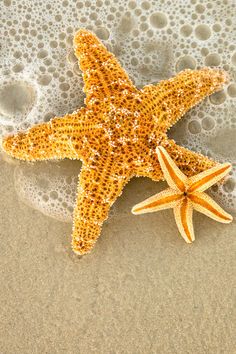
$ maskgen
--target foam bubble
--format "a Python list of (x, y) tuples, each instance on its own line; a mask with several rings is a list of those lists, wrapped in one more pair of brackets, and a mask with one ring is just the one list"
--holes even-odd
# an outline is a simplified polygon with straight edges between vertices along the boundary
[(232, 97), (236, 97), (236, 84), (234, 83), (233, 83), (229, 85), (227, 89), (227, 91), (228, 95)]
[(57, 163), (53, 162), (33, 164), (21, 163), (16, 167), (14, 176), (16, 192), (21, 200), (28, 205), (42, 212), (47, 215), (65, 222), (72, 222), (72, 215), (76, 199), (77, 185), (77, 171), (79, 171), (79, 163), (76, 168), (73, 162), (69, 161), (65, 161), (61, 163)]
[(141, 7), (145, 10), (149, 10), (151, 6), (150, 2), (146, 1), (145, 1), (141, 3)]
[(226, 99), (226, 95), (224, 91), (223, 90), (218, 92), (217, 92), (211, 95), (210, 98), (210, 102), (215, 105), (218, 105), (223, 103)]
[(108, 39), (110, 35), (110, 33), (108, 29), (104, 27), (98, 27), (96, 30), (96, 34), (100, 39), (104, 40), (108, 40)]
[(129, 33), (132, 29), (134, 25), (134, 22), (132, 17), (129, 14), (121, 18), (120, 25), (119, 23), (119, 28), (120, 32), (127, 33)]
[(211, 35), (211, 31), (208, 25), (204, 24), (202, 24), (198, 25), (195, 29), (195, 34), (197, 38), (203, 41), (204, 40), (205, 40), (209, 39)]
[(191, 120), (193, 121), (189, 122), (188, 127), (190, 133), (192, 134), (196, 134), (200, 133), (201, 129), (201, 125), (200, 125), (199, 121), (195, 120)]
[(46, 75), (41, 75), (39, 76), (37, 81), (40, 85), (44, 85), (46, 86), (51, 82), (52, 78), (52, 76), (48, 74), (44, 74)]
[(3, 3), (6, 7), (12, 6), (11, 5), (11, 0), (4, 0)]
[(20, 63), (15, 65), (12, 67), (12, 69), (14, 73), (18, 73), (22, 71), (23, 71), (24, 67), (24, 65)]
[(160, 29), (165, 28), (163, 27), (167, 26), (168, 20), (166, 14), (159, 12), (155, 12), (157, 13), (153, 13), (150, 17), (150, 22), (153, 27)]
[(202, 121), (202, 127), (203, 129), (208, 131), (213, 129), (215, 125), (215, 120), (211, 117), (205, 117)]
[(220, 54), (214, 53), (207, 55), (205, 59), (205, 64), (208, 66), (219, 66), (221, 62), (221, 59), (219, 55)]
[(217, 23), (213, 25), (212, 28), (215, 32), (220, 32), (222, 28), (220, 24)]
[(35, 90), (31, 85), (26, 82), (12, 82), (14, 83), (5, 84), (0, 90), (0, 114), (4, 117), (0, 118), (1, 123), (8, 122), (14, 123), (19, 117), (26, 116), (32, 108), (34, 103), (36, 99), (36, 94)]
[(180, 33), (185, 37), (189, 37), (191, 34), (193, 30), (191, 25), (185, 24), (187, 25), (182, 26), (180, 29)]
[(181, 71), (185, 69), (195, 69), (196, 65), (196, 60), (191, 56), (187, 55), (183, 57), (182, 57), (177, 61), (176, 66), (176, 71)]
[(204, 13), (205, 9), (205, 6), (201, 4), (197, 4), (195, 7), (196, 12), (201, 14)]

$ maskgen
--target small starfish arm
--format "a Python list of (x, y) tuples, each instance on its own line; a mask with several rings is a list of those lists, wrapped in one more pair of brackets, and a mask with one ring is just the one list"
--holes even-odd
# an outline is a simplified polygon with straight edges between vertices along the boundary
[(224, 70), (208, 68), (204, 68), (199, 70), (193, 70), (187, 69), (181, 72), (174, 77), (167, 80), (162, 81), (156, 85), (149, 85), (144, 87), (142, 91), (146, 100), (146, 110), (148, 111), (152, 110), (156, 116), (157, 131), (166, 131), (180, 119), (188, 110), (197, 104), (207, 96), (221, 89), (224, 83), (226, 83), (228, 79)]
[(218, 165), (199, 174), (194, 176), (189, 179), (189, 183), (190, 185), (188, 191), (189, 193), (198, 192), (202, 192), (206, 190), (216, 183), (221, 180), (229, 173), (233, 166), (229, 163), (223, 163), (225, 164)]
[(77, 202), (74, 211), (74, 218), (72, 240), (72, 245), (73, 251), (77, 254), (82, 255), (90, 252), (100, 235), (103, 222), (107, 219), (110, 208), (122, 191), (125, 185), (132, 176), (121, 176), (116, 169), (117, 164), (116, 164), (112, 155), (109, 156), (104, 155), (91, 162), (89, 166), (84, 164), (79, 176), (79, 182)]
[(75, 34), (74, 41), (74, 48), (76, 57), (79, 59), (79, 66), (83, 73), (83, 79), (85, 84), (84, 91), (86, 94), (86, 104), (99, 100), (100, 100), (115, 94), (117, 96), (118, 92), (127, 88), (130, 90), (137, 91), (127, 74), (113, 54), (109, 52), (106, 48), (96, 36), (87, 30), (81, 29)]
[(4, 150), (13, 157), (23, 160), (30, 161), (53, 159), (61, 159), (66, 158), (75, 159), (82, 158), (82, 151), (85, 147), (83, 145), (83, 135), (87, 132), (80, 122), (85, 116), (85, 109), (83, 108), (72, 114), (67, 114), (63, 117), (56, 117), (50, 120), (49, 122), (36, 125), (24, 132), (20, 132), (14, 135), (5, 137), (2, 144)]
[(159, 162), (164, 175), (164, 177), (168, 184), (172, 189), (177, 191), (180, 192), (184, 192), (186, 183), (187, 183), (187, 178), (181, 170), (177, 167), (175, 163), (164, 148), (161, 146), (156, 148), (156, 150)]
[(178, 228), (181, 235), (187, 243), (192, 243), (195, 239), (194, 231), (193, 226), (193, 207), (191, 202), (188, 198), (184, 198), (181, 202), (179, 202), (177, 206), (174, 207), (174, 214), (176, 223)]
[(201, 213), (202, 213), (211, 218), (219, 222), (224, 223), (229, 223), (233, 220), (232, 216), (223, 210), (210, 196), (203, 192), (194, 192), (193, 194), (189, 194), (189, 198), (192, 204), (194, 209)]
[(162, 145), (177, 166), (182, 172), (185, 176), (190, 177), (209, 169), (219, 164), (212, 159), (207, 157), (200, 153), (195, 152), (183, 147), (176, 144), (174, 140), (166, 140)]
[(191, 202), (180, 193), (173, 189), (169, 188), (151, 197), (136, 205), (132, 209), (132, 213), (136, 215), (146, 213), (158, 211), (173, 208), (176, 222), (180, 233), (187, 243), (194, 241), (195, 240), (192, 219), (193, 207)]
[(172, 208), (176, 206), (183, 198), (183, 196), (174, 190), (170, 188), (168, 188), (163, 191), (151, 197), (136, 205), (132, 208), (132, 213), (136, 215), (146, 213)]
[[(174, 140), (165, 139), (158, 147), (164, 147), (173, 161), (178, 167), (181, 170), (178, 175), (182, 175), (185, 181), (184, 175), (190, 177), (196, 175), (196, 174), (211, 168), (217, 164), (215, 161), (199, 153), (197, 153), (176, 144)], [(144, 161), (140, 167), (136, 167), (136, 175), (139, 176), (148, 177), (155, 181), (163, 180), (165, 178), (163, 174), (157, 154), (154, 147), (152, 154), (148, 157), (148, 153), (144, 148), (141, 157), (143, 161)]]

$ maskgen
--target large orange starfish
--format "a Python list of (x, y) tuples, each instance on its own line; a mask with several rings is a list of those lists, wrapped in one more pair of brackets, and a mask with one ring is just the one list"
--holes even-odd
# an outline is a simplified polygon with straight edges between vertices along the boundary
[(110, 207), (121, 193), (124, 186), (133, 176), (145, 176), (157, 181), (164, 178), (155, 151), (158, 145), (164, 146), (172, 158), (186, 175), (191, 176), (217, 164), (208, 158), (179, 146), (167, 137), (167, 130), (174, 124), (191, 108), (207, 96), (220, 89), (226, 80), (226, 75), (222, 70), (206, 68), (199, 70), (186, 70), (179, 73), (176, 77), (163, 81), (156, 85), (149, 85), (140, 90), (135, 87), (116, 59), (114, 55), (109, 52), (94, 34), (86, 30), (79, 30), (74, 37), (74, 49), (82, 71), (85, 84), (84, 90), (86, 94), (85, 107), (63, 117), (56, 117), (47, 122), (35, 126), (25, 132), (7, 137), (3, 140), (3, 147), (6, 152), (19, 159), (30, 161), (67, 158), (74, 159), (82, 159), (83, 165), (79, 178), (78, 195), (77, 201), (74, 211), (74, 219), (72, 241), (73, 250), (78, 254), (84, 254), (91, 250), (100, 234), (102, 225), (108, 214)]

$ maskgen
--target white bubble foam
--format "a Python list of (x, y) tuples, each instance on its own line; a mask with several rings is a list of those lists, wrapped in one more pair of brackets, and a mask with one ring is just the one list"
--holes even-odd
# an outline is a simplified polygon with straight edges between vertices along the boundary
[(21, 200), (32, 207), (42, 212), (47, 215), (65, 222), (71, 222), (73, 210), (75, 205), (77, 189), (77, 179), (80, 165), (69, 161), (65, 161), (60, 163), (52, 162), (34, 164), (28, 163), (21, 163), (16, 167), (14, 176), (16, 192)]
[[(236, 101), (236, 30), (234, 24), (235, 11), (233, 2), (211, 0), (207, 2), (192, 0), (187, 3), (183, 1), (129, 0), (106, 1), (108, 0), (84, 1), (65, 0), (61, 1), (50, 0), (37, 2), (30, 0), (4, 0), (1, 7), (1, 22), (2, 28), (0, 62), (0, 133), (4, 135), (50, 119), (55, 115), (59, 116), (74, 110), (82, 105), (84, 100), (82, 75), (72, 48), (73, 35), (79, 27), (86, 28), (95, 32), (104, 43), (118, 58), (138, 87), (165, 79), (186, 68), (198, 68), (204, 66), (215, 66), (223, 68), (229, 73), (230, 81), (222, 91), (216, 93), (193, 109), (173, 129), (178, 138), (178, 142), (192, 149), (206, 153), (220, 161), (228, 160), (236, 164), (234, 141), (236, 125), (235, 105)], [(66, 185), (63, 172), (58, 169), (58, 175), (53, 181), (41, 165), (37, 173), (31, 167), (31, 172), (26, 172), (29, 166), (22, 163), (15, 169), (16, 188), (20, 196), (34, 207), (49, 215), (62, 219), (68, 219), (71, 214), (68, 210), (73, 207), (72, 196), (68, 197), (63, 191)], [(223, 187), (219, 187), (215, 193), (230, 207), (236, 204), (235, 188), (236, 174), (234, 169), (229, 182)], [(41, 170), (48, 183), (46, 187), (39, 186), (37, 178)], [(70, 189), (75, 190), (75, 172)], [(46, 164), (47, 168), (51, 171), (50, 164)]]

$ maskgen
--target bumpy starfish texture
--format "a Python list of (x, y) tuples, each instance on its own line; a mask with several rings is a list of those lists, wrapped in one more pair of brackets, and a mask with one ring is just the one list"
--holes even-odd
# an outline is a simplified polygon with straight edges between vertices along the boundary
[(107, 217), (110, 207), (121, 193), (126, 183), (134, 176), (145, 176), (157, 181), (164, 178), (155, 152), (156, 146), (160, 145), (164, 146), (183, 172), (190, 176), (214, 166), (216, 163), (208, 158), (179, 146), (167, 138), (167, 130), (180, 119), (183, 114), (207, 96), (220, 89), (226, 80), (226, 76), (223, 71), (216, 69), (188, 70), (181, 72), (175, 77), (155, 85), (149, 85), (140, 90), (135, 87), (113, 54), (110, 53), (94, 34), (86, 30), (79, 30), (74, 37), (74, 49), (82, 71), (85, 85), (83, 90), (86, 94), (85, 107), (63, 117), (56, 117), (47, 122), (35, 126), (25, 132), (6, 137), (3, 142), (3, 147), (7, 153), (19, 159), (30, 161), (54, 159), (81, 159), (83, 164), (79, 179), (77, 202), (74, 211), (74, 219), (72, 239), (72, 246), (74, 251), (79, 254), (87, 253), (92, 249), (101, 231), (102, 224)]
[(193, 242), (195, 238), (192, 219), (193, 209), (198, 211), (217, 221), (224, 223), (230, 223), (232, 220), (232, 216), (224, 211), (211, 197), (203, 192), (207, 189), (227, 175), (231, 169), (231, 164), (228, 163), (220, 164), (196, 175), (188, 178), (185, 174), (183, 174), (163, 147), (157, 147), (158, 158), (165, 178), (170, 188), (167, 189), (149, 198), (133, 207), (132, 212), (135, 214), (140, 214), (173, 208), (177, 226), (181, 235), (187, 243)]

